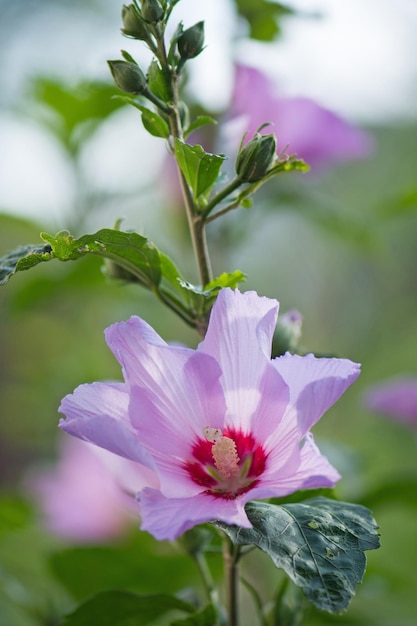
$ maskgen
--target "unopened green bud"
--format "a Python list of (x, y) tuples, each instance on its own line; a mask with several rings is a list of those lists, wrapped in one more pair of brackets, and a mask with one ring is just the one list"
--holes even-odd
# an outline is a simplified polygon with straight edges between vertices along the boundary
[(202, 50), (204, 45), (204, 22), (201, 21), (184, 31), (179, 38), (177, 43), (180, 56), (183, 61), (196, 57)]
[(133, 94), (139, 94), (144, 92), (147, 88), (147, 83), (146, 78), (142, 71), (136, 63), (119, 60), (107, 61), (114, 80), (117, 86), (123, 91)]
[(156, 22), (162, 19), (164, 12), (159, 0), (141, 0), (141, 5), (142, 15), (145, 21), (152, 23)]
[(280, 356), (284, 354), (288, 351), (293, 353), (297, 351), (302, 329), (302, 315), (296, 310), (290, 310), (279, 317), (273, 337), (272, 354), (273, 357)]
[(122, 15), (123, 27), (122, 32), (125, 36), (140, 40), (146, 41), (148, 37), (147, 27), (144, 21), (135, 5), (132, 4), (127, 6), (123, 4)]
[(235, 167), (237, 175), (243, 182), (255, 182), (260, 180), (266, 175), (273, 165), (276, 159), (276, 153), (277, 147), (275, 134), (263, 135), (256, 133), (253, 139), (249, 141), (246, 145), (240, 148), (236, 161)]

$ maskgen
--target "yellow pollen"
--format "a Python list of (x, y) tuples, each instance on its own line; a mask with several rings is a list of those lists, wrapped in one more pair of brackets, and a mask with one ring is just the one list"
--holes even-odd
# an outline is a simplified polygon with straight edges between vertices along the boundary
[(235, 442), (229, 437), (222, 436), (216, 440), (212, 448), (212, 454), (216, 466), (221, 475), (225, 478), (229, 478), (239, 473), (239, 464), (240, 460), (238, 455)]

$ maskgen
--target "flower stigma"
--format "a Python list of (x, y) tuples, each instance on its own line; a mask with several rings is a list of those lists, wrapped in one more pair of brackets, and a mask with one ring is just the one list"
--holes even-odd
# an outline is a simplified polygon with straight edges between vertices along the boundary
[(219, 498), (233, 499), (255, 487), (265, 469), (267, 456), (261, 445), (257, 443), (253, 436), (231, 428), (222, 429), (206, 426), (203, 430), (204, 438), (198, 438), (192, 449), (193, 460), (186, 461), (183, 466), (193, 481), (206, 488), (205, 493)]

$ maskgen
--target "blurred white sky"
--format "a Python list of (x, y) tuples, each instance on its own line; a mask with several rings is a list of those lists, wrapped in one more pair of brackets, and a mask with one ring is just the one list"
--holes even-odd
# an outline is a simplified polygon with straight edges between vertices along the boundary
[[(203, 18), (206, 22), (206, 50), (190, 65), (193, 70), (191, 84), (207, 106), (218, 108), (226, 106), (230, 93), (233, 60), (263, 68), (277, 84), (284, 94), (309, 96), (353, 121), (369, 124), (394, 123), (417, 118), (417, 0), (287, 0), (289, 4), (305, 12), (306, 17), (288, 18), (284, 24), (284, 37), (274, 46), (242, 40), (243, 25), (236, 21), (233, 3), (223, 0), (181, 0), (174, 14), (188, 26)], [(46, 13), (40, 11), (28, 16), (7, 33), (0, 44), (0, 61), (8, 70), (4, 78), (0, 107), (0, 209), (52, 222), (62, 228), (63, 215), (72, 209), (72, 179), (58, 146), (31, 122), (13, 114), (13, 108), (29, 77), (38, 73), (55, 75), (70, 80), (85, 78), (99, 79), (108, 77), (106, 58), (119, 58), (120, 47), (140, 58), (140, 45), (122, 37), (119, 32), (121, 1), (111, 0), (100, 15), (91, 11), (68, 13), (58, 2)], [(96, 178), (107, 181), (113, 191), (135, 178), (131, 163), (146, 163), (156, 141), (146, 136), (135, 123), (133, 110), (119, 116), (118, 127), (105, 128), (90, 151), (89, 170), (104, 172)], [(107, 149), (113, 151), (112, 168), (106, 165)], [(159, 162), (156, 154), (153, 166)]]

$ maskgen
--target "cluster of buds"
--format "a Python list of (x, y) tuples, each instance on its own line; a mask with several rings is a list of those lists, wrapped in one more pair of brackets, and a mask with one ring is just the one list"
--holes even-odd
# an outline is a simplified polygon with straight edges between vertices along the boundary
[[(122, 33), (127, 37), (146, 42), (161, 63), (160, 68), (161, 73), (162, 62), (158, 54), (161, 48), (160, 43), (164, 44), (163, 39), (166, 22), (175, 3), (164, 0), (136, 0), (131, 4), (122, 6), (122, 18), (123, 24)], [(167, 99), (163, 102), (158, 101), (158, 97), (150, 91), (147, 77), (132, 57), (126, 52), (122, 51), (125, 60), (113, 60), (108, 62), (115, 83), (121, 90), (134, 95), (141, 95), (151, 100), (161, 110), (166, 113), (169, 108)], [(187, 61), (194, 58), (204, 49), (204, 22), (200, 21), (184, 31), (182, 24), (179, 25), (170, 44), (169, 61), (170, 70), (179, 75), (182, 68)]]

